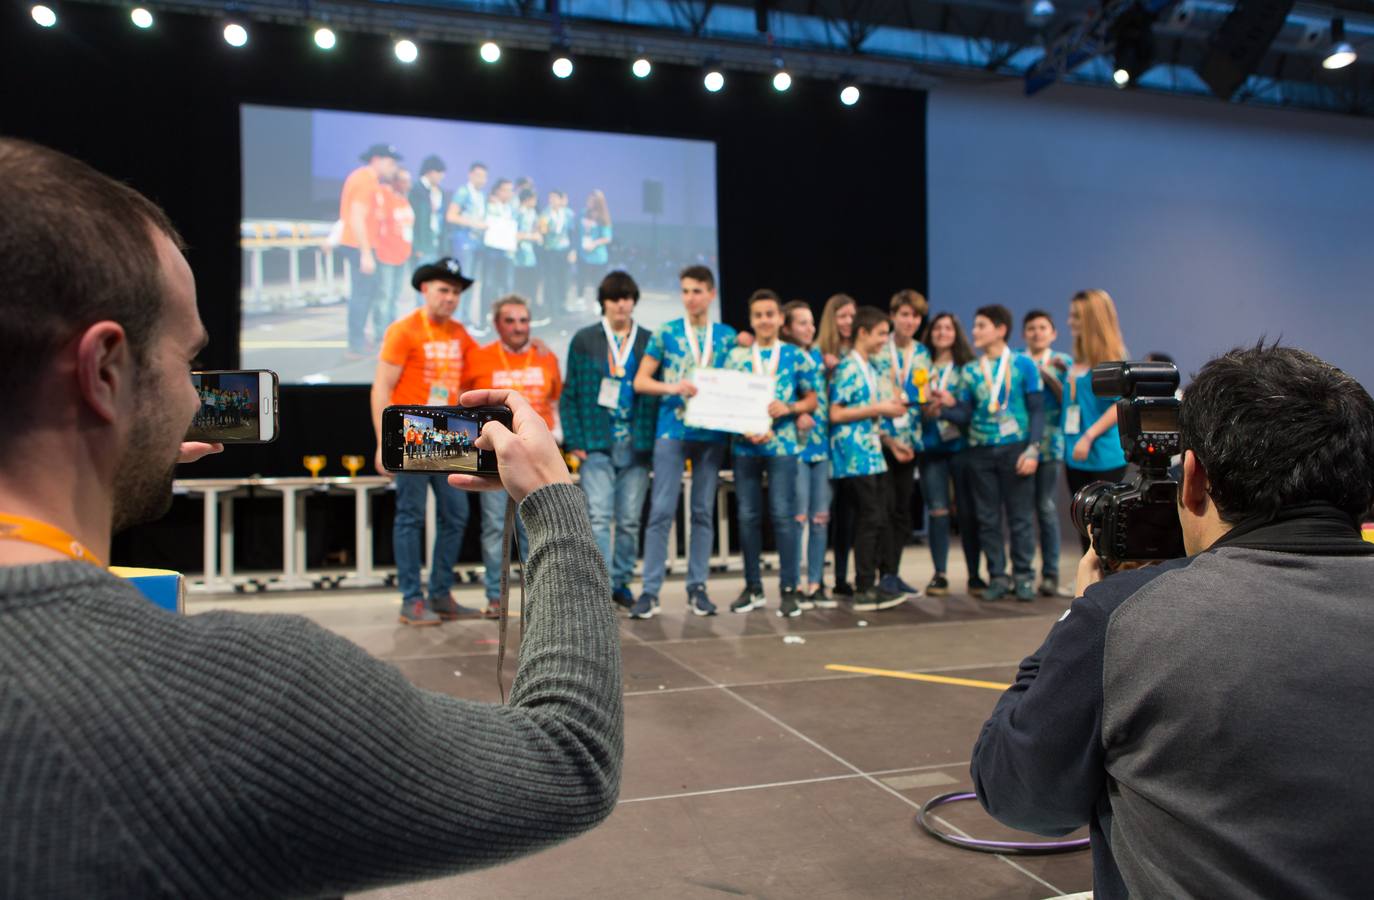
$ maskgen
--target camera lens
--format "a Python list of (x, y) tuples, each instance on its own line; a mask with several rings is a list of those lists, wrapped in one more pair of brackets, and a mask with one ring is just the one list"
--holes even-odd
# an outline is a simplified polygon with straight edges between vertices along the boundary
[(1070, 512), (1073, 523), (1082, 536), (1091, 538), (1091, 528), (1101, 516), (1099, 505), (1112, 489), (1113, 485), (1104, 481), (1096, 481), (1084, 486), (1073, 496)]

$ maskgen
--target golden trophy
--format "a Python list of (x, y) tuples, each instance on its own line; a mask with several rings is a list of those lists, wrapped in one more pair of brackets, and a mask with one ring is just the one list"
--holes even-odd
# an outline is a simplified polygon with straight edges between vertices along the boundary
[(349, 454), (341, 456), (341, 463), (348, 472), (351, 477), (357, 477), (357, 473), (362, 469), (365, 463), (365, 456), (354, 454)]
[(304, 467), (311, 473), (312, 477), (318, 478), (321, 471), (325, 468), (327, 461), (326, 456), (313, 454), (304, 456), (302, 460)]

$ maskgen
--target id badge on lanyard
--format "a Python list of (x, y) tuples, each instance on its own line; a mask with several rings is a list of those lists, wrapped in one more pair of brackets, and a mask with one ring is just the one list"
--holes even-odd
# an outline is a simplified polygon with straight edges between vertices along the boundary
[(451, 392), (445, 387), (436, 384), (431, 386), (428, 400), (426, 405), (431, 406), (448, 406), (452, 405), (450, 401)]
[(612, 410), (619, 409), (622, 383), (618, 378), (602, 377), (597, 402), (600, 407)]

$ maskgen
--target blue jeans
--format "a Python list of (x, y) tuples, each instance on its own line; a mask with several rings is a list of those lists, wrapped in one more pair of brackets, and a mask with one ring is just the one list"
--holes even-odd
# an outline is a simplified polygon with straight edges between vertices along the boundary
[(373, 274), (362, 274), (360, 263), (360, 251), (356, 248), (341, 246), (337, 250), (349, 263), (351, 270), (351, 286), (347, 310), (347, 330), (348, 348), (352, 353), (365, 353), (365, 333), (366, 325), (374, 303), (379, 286), (379, 274), (382, 267), (379, 263)]
[(706, 585), (714, 539), (715, 515), (718, 474), (726, 454), (727, 443), (711, 443), (661, 438), (655, 442), (653, 454), (653, 480), (650, 495), (650, 512), (645, 534), (643, 573), (643, 592), (657, 598), (665, 576), (669, 532), (675, 518), (685, 461), (692, 460), (692, 479), (689, 516), (691, 527), (688, 555), (687, 584), (689, 588)]
[(379, 263), (377, 269), (379, 287), (371, 315), (374, 337), (380, 343), (387, 328), (396, 318), (398, 298), (403, 297), (409, 291), (409, 269), (402, 265), (385, 265)]
[(797, 467), (796, 496), (797, 504), (795, 509), (797, 526), (796, 535), (797, 557), (800, 564), (804, 542), (805, 546), (807, 586), (822, 584), (831, 502), (830, 464), (828, 457), (810, 462), (798, 459)]
[(967, 450), (950, 454), (925, 454), (920, 458), (921, 482), (929, 518), (928, 529), (932, 562), (937, 574), (946, 575), (950, 540), (951, 480), (954, 488), (961, 542), (970, 579), (978, 576), (981, 547), (975, 501), (970, 476)]
[(429, 598), (448, 596), (454, 582), (454, 569), (469, 515), (469, 501), (465, 493), (447, 484), (446, 475), (438, 473), (397, 474), (395, 479), (396, 511), (393, 527), (393, 543), (398, 573), (398, 583), (404, 599), (408, 601), (423, 598), (420, 577), (427, 491), (432, 488), (436, 498), (437, 531), (434, 544), (429, 582)]
[[(508, 495), (503, 489), (480, 493), (481, 513), (481, 539), (485, 594), (488, 601), (497, 601), (500, 596), (500, 589), (502, 554), (502, 544)], [(515, 522), (521, 560), (528, 560), (528, 542), (523, 523), (517, 514)]]
[(1047, 578), (1057, 578), (1059, 570), (1060, 542), (1059, 521), (1055, 502), (1060, 472), (1064, 464), (1060, 461), (1049, 461), (1041, 460), (1035, 475), (1035, 500), (1042, 560), (1042, 575)]
[(733, 459), (735, 490), (738, 503), (738, 526), (746, 585), (761, 586), (762, 580), (760, 561), (763, 539), (762, 523), (763, 511), (762, 481), (765, 471), (769, 481), (768, 504), (780, 561), (780, 587), (784, 590), (795, 590), (800, 576), (797, 537), (797, 523), (793, 517), (796, 509), (797, 456), (752, 456), (736, 454)]
[(982, 550), (987, 557), (990, 580), (1006, 578), (1006, 555), (1003, 534), (1004, 511), (1010, 527), (1013, 576), (1020, 582), (1034, 578), (1033, 562), (1035, 549), (1035, 478), (1031, 476), (1018, 476), (1015, 471), (1017, 459), (1025, 449), (1025, 441), (1009, 445), (970, 448), (969, 456)]
[[(641, 517), (649, 483), (649, 470), (643, 455), (635, 452), (630, 444), (615, 444), (610, 451), (590, 451), (579, 469), (580, 485), (587, 496), (590, 520), (595, 540), (612, 578), (612, 584), (615, 589), (626, 587), (632, 581), (637, 554)], [(612, 522), (615, 526), (615, 540), (612, 548)]]

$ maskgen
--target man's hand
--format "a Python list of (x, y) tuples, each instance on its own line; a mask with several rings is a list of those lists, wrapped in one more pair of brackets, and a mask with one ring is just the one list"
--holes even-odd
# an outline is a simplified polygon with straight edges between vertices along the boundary
[(1100, 581), (1105, 577), (1101, 562), (1094, 549), (1090, 546), (1078, 565), (1075, 586), (1075, 595), (1079, 597), (1083, 596), (1086, 588)]
[(219, 443), (191, 442), (182, 442), (178, 462), (182, 464), (195, 462), (204, 457), (222, 452), (224, 448), (223, 444)]
[(1090, 454), (1093, 441), (1088, 435), (1084, 434), (1075, 444), (1072, 453), (1072, 458), (1076, 461), (1082, 462), (1087, 460)]
[(906, 463), (911, 461), (915, 456), (914, 450), (909, 446), (903, 442), (894, 440), (889, 444), (889, 448), (896, 460), (901, 463)]
[(375, 456), (374, 462), (375, 470), (381, 475), (389, 479), (393, 478), (395, 474), (385, 469), (383, 462), (383, 456), (381, 444), (379, 439), (378, 447)]
[(741, 331), (737, 335), (737, 344), (739, 347), (748, 348), (754, 344), (755, 340), (753, 333)]
[(879, 402), (873, 405), (873, 409), (883, 417), (888, 418), (896, 418), (902, 416), (907, 410), (907, 405), (898, 398), (893, 397)]
[(367, 275), (373, 274), (376, 270), (376, 263), (374, 253), (370, 250), (365, 250), (360, 253), (359, 266), (360, 273)]
[(697, 390), (692, 382), (688, 381), (681, 381), (672, 385), (672, 394), (685, 397), (691, 397), (697, 395)]
[(539, 356), (549, 356), (552, 352), (548, 345), (541, 338), (531, 338), (530, 343)]
[(769, 403), (767, 410), (768, 414), (771, 418), (775, 419), (787, 416), (790, 412), (788, 405), (779, 400), (775, 400)]
[(499, 479), (470, 475), (450, 475), (447, 482), (454, 487), (466, 490), (493, 490), (503, 487), (517, 503), (538, 489), (554, 483), (571, 483), (572, 479), (558, 446), (543, 419), (522, 395), (513, 390), (479, 390), (464, 392), (459, 401), (464, 406), (505, 405), (513, 412), (513, 431), (496, 421), (486, 423), (475, 445), (478, 449), (494, 451), (497, 458)]
[(767, 443), (772, 437), (772, 432), (763, 434), (753, 435), (746, 435), (747, 440), (752, 444), (757, 445), (761, 445)]
[(797, 417), (796, 423), (797, 427), (800, 432), (809, 432), (815, 427), (816, 423), (815, 419), (809, 414), (803, 413)]
[(585, 450), (570, 450), (571, 455), (581, 461), (585, 462), (588, 457), (588, 452)]
[(1038, 468), (1038, 457), (1034, 456), (1025, 455), (1018, 458), (1015, 469), (1017, 475), (1023, 477), (1034, 475)]

